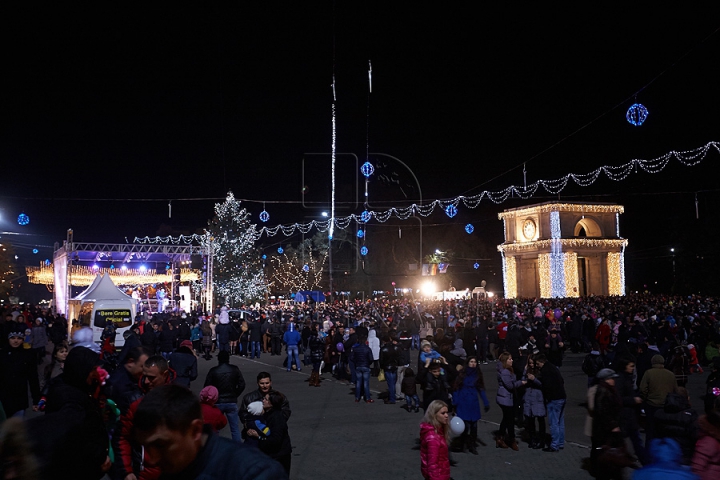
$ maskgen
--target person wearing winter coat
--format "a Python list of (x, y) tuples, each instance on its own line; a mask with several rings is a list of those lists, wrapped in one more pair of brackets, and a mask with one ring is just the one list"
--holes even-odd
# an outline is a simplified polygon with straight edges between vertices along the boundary
[(640, 435), (640, 428), (638, 420), (639, 411), (642, 400), (636, 387), (634, 377), (635, 363), (634, 358), (628, 356), (624, 356), (615, 361), (615, 370), (618, 376), (615, 380), (615, 387), (621, 399), (622, 407), (620, 414), (620, 424), (621, 432), (624, 438), (629, 438), (632, 444), (635, 454), (640, 462), (644, 465), (649, 461), (646, 455), (646, 450)]
[(450, 351), (450, 353), (460, 358), (465, 362), (467, 358), (467, 352), (463, 347), (464, 343), (462, 339), (458, 338), (454, 341), (453, 347)]
[(530, 435), (529, 447), (535, 449), (541, 449), (545, 447), (546, 431), (546, 418), (547, 413), (542, 390), (542, 386), (536, 376), (533, 381), (528, 379), (529, 375), (533, 376), (537, 375), (539, 369), (536, 364), (533, 356), (529, 356), (521, 379), (526, 381), (523, 397), (523, 413), (526, 430)]
[(693, 455), (694, 448), (698, 435), (698, 413), (691, 407), (687, 390), (682, 387), (678, 387), (677, 391), (667, 395), (663, 409), (656, 411), (654, 416), (655, 434), (656, 438), (671, 438), (677, 442), (682, 451), (682, 463), (688, 466)]
[(109, 438), (98, 399), (102, 384), (107, 377), (107, 373), (98, 369), (102, 363), (98, 354), (84, 347), (75, 347), (68, 353), (63, 373), (49, 391), (46, 414), (26, 420), (26, 431), (32, 443), (31, 449), (38, 461), (40, 479), (58, 478), (64, 471), (74, 478), (101, 479), (112, 466), (108, 454)]
[(693, 473), (688, 466), (682, 464), (682, 451), (679, 444), (675, 440), (668, 438), (655, 438), (649, 446), (649, 453), (653, 460), (652, 463), (636, 471), (633, 475), (632, 480), (699, 480), (698, 476)]
[(29, 350), (23, 348), (24, 336), (24, 325), (19, 324), (8, 333), (8, 345), (0, 350), (0, 401), (8, 418), (15, 415), (23, 417), (28, 405), (28, 386), (30, 389), (33, 402), (33, 409), (37, 410), (40, 399), (39, 377), (37, 369), (36, 356)]
[(514, 430), (514, 392), (518, 389), (522, 388), (528, 381), (517, 380), (512, 366), (513, 362), (512, 355), (508, 352), (502, 352), (498, 360), (497, 365), (498, 390), (496, 398), (496, 402), (500, 407), (503, 414), (496, 442), (496, 448), (510, 448), (515, 451), (519, 450), (515, 437)]
[(205, 379), (204, 386), (211, 385), (217, 388), (219, 393), (218, 400), (216, 405), (227, 417), (231, 432), (231, 436), (234, 441), (239, 441), (241, 437), (240, 433), (237, 401), (239, 396), (244, 390), (246, 385), (243, 376), (238, 367), (229, 363), (230, 356), (228, 351), (223, 350), (218, 353), (218, 365), (210, 369)]
[(404, 396), (408, 413), (415, 412), (419, 412), (420, 402), (417, 392), (417, 387), (416, 378), (413, 370), (408, 366), (405, 370), (405, 375), (401, 384), (401, 391)]
[(325, 338), (322, 337), (319, 330), (319, 324), (314, 323), (311, 330), (311, 334), (308, 340), (308, 347), (310, 351), (310, 359), (312, 366), (312, 372), (310, 378), (309, 385), (317, 387), (321, 386), (320, 367), (324, 359), (326, 345)]
[(301, 334), (297, 330), (294, 323), (288, 323), (288, 329), (283, 335), (283, 341), (286, 345), (287, 351), (287, 371), (291, 372), (293, 361), (297, 367), (297, 371), (302, 371), (299, 356), (299, 347), (301, 343)]
[(193, 350), (191, 340), (183, 340), (180, 345), (175, 351), (171, 357), (169, 362), (171, 367), (175, 371), (177, 375), (174, 383), (190, 388), (190, 383), (196, 379), (198, 375), (197, 362), (197, 358)]
[(477, 442), (486, 445), (478, 439), (477, 424), (482, 417), (479, 402), (481, 398), (486, 412), (489, 411), (490, 405), (486, 394), (483, 374), (478, 365), (477, 357), (472, 356), (467, 359), (466, 364), (455, 380), (455, 387), (452, 399), (458, 417), (464, 421), (465, 429), (461, 436), (463, 451), (466, 447), (473, 454), (478, 455), (476, 447)]
[(608, 366), (608, 362), (606, 361), (605, 356), (600, 353), (599, 348), (600, 350), (599, 344), (595, 341), (592, 345), (592, 350), (584, 358), (581, 368), (588, 378), (588, 387), (592, 386), (599, 371)]
[(373, 355), (371, 350), (366, 344), (366, 338), (358, 337), (358, 343), (353, 345), (348, 359), (354, 364), (356, 373), (355, 392), (355, 403), (359, 402), (364, 391), (365, 403), (374, 403), (374, 400), (372, 399), (369, 385), (370, 375), (370, 367), (373, 362)]
[(699, 476), (701, 480), (715, 480), (720, 478), (720, 400), (716, 400), (714, 408), (708, 414), (701, 417), (698, 422), (700, 430), (700, 437), (695, 446), (695, 451), (691, 461), (691, 468), (694, 473)]
[(203, 388), (200, 393), (200, 401), (203, 419), (205, 425), (209, 425), (213, 430), (216, 433), (223, 429), (228, 424), (228, 420), (224, 414), (216, 405), (219, 393), (216, 387), (210, 385)]
[(47, 329), (41, 317), (37, 317), (32, 328), (32, 349), (36, 355), (38, 365), (41, 365), (46, 354), (48, 340)]
[(400, 348), (397, 337), (389, 337), (384, 337), (384, 343), (380, 351), (380, 356), (379, 363), (384, 372), (385, 379), (388, 386), (388, 397), (385, 401), (386, 404), (395, 404), (397, 399), (396, 390), (398, 370), (400, 363)]
[(622, 480), (621, 468), (604, 462), (599, 461), (603, 446), (618, 447), (623, 444), (619, 418), (622, 407), (622, 403), (615, 387), (615, 379), (619, 377), (612, 369), (603, 369), (597, 375), (598, 383), (594, 401), (592, 431), (592, 448), (590, 457), (593, 470), (597, 479), (613, 479)]
[[(542, 390), (548, 415), (548, 421), (551, 438), (551, 444), (542, 450), (545, 452), (556, 452), (560, 449), (564, 448), (565, 438), (565, 424), (564, 415), (567, 396), (564, 385), (564, 380), (558, 368), (547, 360), (546, 355), (539, 354), (534, 358), (538, 371), (537, 378), (542, 385)], [(535, 376), (529, 375), (527, 379), (532, 380)]]
[(373, 363), (372, 370), (374, 371), (373, 376), (377, 376), (378, 371), (381, 367), (379, 366), (380, 356), (380, 351), (381, 345), (375, 329), (371, 329), (368, 333), (368, 347), (371, 349), (373, 357)]
[(254, 437), (258, 439), (258, 446), (261, 451), (281, 464), (288, 475), (290, 474), (292, 450), (291, 441), (288, 432), (287, 420), (284, 415), (282, 408), (286, 401), (286, 397), (282, 393), (273, 390), (267, 393), (262, 400), (264, 413), (263, 417), (264, 423), (268, 429), (267, 434), (261, 434), (257, 428), (248, 428), (247, 433), (248, 437)]
[(428, 405), (420, 427), (420, 446), (421, 472), (425, 480), (450, 480), (450, 466), (448, 445), (449, 441), (449, 416), (447, 404), (436, 399)]

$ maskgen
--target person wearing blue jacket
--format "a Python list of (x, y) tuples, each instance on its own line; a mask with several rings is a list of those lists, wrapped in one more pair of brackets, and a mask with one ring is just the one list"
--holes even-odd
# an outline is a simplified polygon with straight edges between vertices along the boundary
[(368, 337), (362, 336), (358, 336), (358, 342), (352, 346), (350, 356), (350, 361), (354, 363), (356, 372), (355, 391), (355, 402), (359, 403), (361, 395), (364, 389), (365, 403), (375, 403), (371, 396), (369, 385), (370, 373), (370, 367), (372, 366), (374, 359), (372, 351), (366, 343)]
[(289, 323), (287, 331), (283, 334), (283, 341), (287, 347), (287, 371), (290, 372), (292, 368), (292, 361), (294, 360), (297, 367), (297, 371), (301, 371), (299, 356), (299, 345), (302, 340), (300, 332), (299, 333), (295, 327), (295, 323)]
[(633, 480), (699, 480), (699, 477), (694, 474), (688, 466), (682, 465), (683, 453), (681, 447), (673, 438), (656, 438), (652, 440), (649, 446), (649, 451), (650, 455), (653, 459), (652, 463), (634, 472)]

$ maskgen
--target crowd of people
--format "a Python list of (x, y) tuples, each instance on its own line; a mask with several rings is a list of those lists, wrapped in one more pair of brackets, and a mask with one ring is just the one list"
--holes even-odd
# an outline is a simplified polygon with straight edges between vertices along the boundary
[[(495, 402), (503, 417), (495, 438), (495, 448), (518, 450), (523, 439), (530, 448), (558, 454), (565, 446), (565, 388), (561, 369), (566, 352), (585, 353), (582, 369), (588, 378), (588, 434), (593, 445), (590, 469), (597, 478), (617, 478), (623, 465), (655, 467), (661, 451), (679, 449), (678, 471), (692, 470), (703, 479), (720, 466), (720, 371), (718, 301), (713, 297), (633, 294), (625, 296), (554, 299), (419, 301), (403, 298), (315, 304), (244, 306), (242, 319), (222, 307), (212, 314), (172, 312), (140, 317), (123, 335), (124, 347), (115, 349), (113, 332), (104, 333), (100, 347), (82, 338), (81, 329), (68, 331), (67, 319), (46, 310), (15, 308), (4, 315), (0, 399), (7, 417), (22, 417), (28, 406), (28, 387), (34, 410), (45, 411), (44, 419), (61, 409), (78, 408), (71, 395), (57, 395), (68, 388), (88, 390), (102, 422), (90, 415), (72, 417), (76, 427), (103, 429), (109, 439), (106, 459), (98, 452), (94, 470), (121, 479), (150, 478), (177, 468), (177, 457), (152, 445), (168, 445), (164, 435), (195, 445), (195, 456), (207, 454), (207, 441), (220, 451), (229, 447), (216, 432), (228, 424), (233, 442), (260, 449), (288, 476), (292, 449), (286, 425), (291, 413), (286, 396), (273, 389), (269, 373), (258, 375), (258, 389), (240, 398), (246, 386), (240, 369), (230, 363), (231, 356), (283, 355), (287, 371), (309, 369), (308, 386), (319, 387), (328, 374), (354, 387), (354, 402), (375, 403), (369, 384), (373, 375), (388, 385), (378, 398), (391, 405), (400, 402), (407, 413), (423, 412), (420, 446), (424, 478), (450, 478), (443, 461), (452, 462), (452, 452), (478, 453), (477, 447), (484, 444), (477, 431), (478, 420), (491, 408), (480, 366), (495, 362), (498, 384)], [(703, 416), (692, 413), (685, 387), (689, 375), (710, 367)], [(208, 361), (218, 359), (208, 374), (199, 397), (185, 395), (198, 376), (198, 359)], [(187, 410), (176, 423), (167, 412), (157, 413), (176, 399)], [(461, 418), (464, 430), (450, 440), (447, 418)], [(40, 380), (36, 371), (51, 344), (53, 352)], [(50, 469), (59, 457), (45, 453), (37, 464)], [(24, 432), (15, 433), (17, 438), (33, 441), (29, 419)], [(79, 373), (74, 359), (81, 348), (93, 354), (83, 354)], [(19, 427), (12, 422), (3, 446)], [(86, 375), (84, 384), (67, 378)], [(147, 397), (156, 399), (143, 410)], [(112, 372), (107, 382), (103, 379), (105, 370)], [(516, 426), (523, 428), (518, 440)]]

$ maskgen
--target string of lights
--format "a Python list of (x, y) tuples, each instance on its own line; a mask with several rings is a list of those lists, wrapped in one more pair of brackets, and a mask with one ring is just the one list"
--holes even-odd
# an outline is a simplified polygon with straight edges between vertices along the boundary
[[(603, 175), (611, 180), (619, 182), (627, 179), (631, 173), (640, 172), (655, 174), (660, 173), (675, 159), (684, 166), (691, 167), (699, 165), (713, 148), (720, 153), (720, 142), (712, 141), (700, 147), (683, 151), (670, 151), (659, 157), (650, 160), (634, 159), (622, 165), (606, 165), (586, 173), (569, 173), (559, 178), (548, 180), (540, 180), (522, 187), (514, 185), (495, 191), (486, 191), (470, 196), (459, 195), (453, 198), (439, 199), (420, 205), (415, 203), (402, 207), (393, 207), (384, 211), (365, 210), (360, 215), (356, 214), (321, 221), (313, 220), (309, 222), (258, 228), (256, 234), (258, 239), (264, 236), (273, 237), (281, 233), (287, 237), (298, 233), (307, 233), (314, 229), (325, 233), (332, 226), (344, 230), (352, 224), (364, 225), (374, 219), (383, 224), (393, 217), (403, 220), (417, 214), (427, 218), (439, 208), (451, 218), (458, 213), (457, 208), (461, 205), (471, 209), (477, 208), (484, 198), (498, 205), (512, 198), (530, 199), (542, 190), (553, 195), (559, 194), (572, 182), (581, 187), (591, 186)], [(195, 234), (190, 236), (170, 237), (135, 237), (135, 243), (160, 243), (189, 244), (195, 242), (202, 244), (206, 240), (204, 235)], [(371, 171), (366, 165), (364, 171)]]

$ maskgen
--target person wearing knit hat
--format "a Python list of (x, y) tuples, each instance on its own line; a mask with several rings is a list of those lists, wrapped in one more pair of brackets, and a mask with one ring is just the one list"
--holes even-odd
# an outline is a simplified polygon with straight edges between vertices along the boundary
[(640, 383), (640, 395), (643, 400), (643, 404), (646, 414), (646, 443), (647, 445), (654, 436), (654, 415), (657, 410), (663, 409), (667, 395), (675, 391), (677, 384), (676, 378), (673, 372), (665, 368), (665, 360), (662, 355), (656, 354), (651, 359), (652, 367), (645, 372)]
[(212, 428), (214, 432), (219, 432), (229, 423), (224, 413), (215, 405), (219, 397), (219, 393), (216, 387), (209, 384), (200, 391), (200, 399), (201, 407), (204, 423)]

